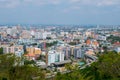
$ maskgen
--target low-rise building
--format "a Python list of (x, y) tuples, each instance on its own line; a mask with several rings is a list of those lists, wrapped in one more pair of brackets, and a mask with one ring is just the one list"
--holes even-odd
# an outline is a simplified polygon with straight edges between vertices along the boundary
[(120, 53), (120, 47), (116, 47), (118, 48), (115, 48), (115, 51), (118, 53)]
[(18, 45), (14, 46), (3, 46), (3, 53), (15, 53), (16, 51), (23, 50), (23, 46), (21, 45)]

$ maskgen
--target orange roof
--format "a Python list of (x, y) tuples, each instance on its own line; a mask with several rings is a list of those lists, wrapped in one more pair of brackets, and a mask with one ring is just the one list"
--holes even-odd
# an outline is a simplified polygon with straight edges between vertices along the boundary
[(93, 44), (96, 46), (100, 44), (96, 41), (93, 41)]
[(91, 43), (90, 39), (89, 38), (86, 42), (87, 45), (90, 45)]

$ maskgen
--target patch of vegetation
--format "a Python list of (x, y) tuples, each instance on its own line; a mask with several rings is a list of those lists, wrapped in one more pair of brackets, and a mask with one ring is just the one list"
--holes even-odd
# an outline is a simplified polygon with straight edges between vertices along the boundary
[(0, 50), (0, 54), (3, 54), (3, 48), (1, 46)]
[(59, 42), (55, 41), (51, 43), (46, 43), (46, 47), (50, 47), (57, 44)]
[(118, 36), (114, 36), (112, 35), (108, 37), (107, 36), (107, 40), (111, 42), (111, 43), (120, 42), (120, 37)]
[[(80, 70), (81, 69), (77, 69), (69, 73), (63, 74), (58, 73), (55, 78), (55, 80), (120, 80), (120, 55), (119, 55), (114, 52), (107, 52), (107, 53), (100, 56), (98, 61), (93, 63), (91, 66), (85, 67), (87, 68)], [(67, 66), (68, 67), (71, 65)]]

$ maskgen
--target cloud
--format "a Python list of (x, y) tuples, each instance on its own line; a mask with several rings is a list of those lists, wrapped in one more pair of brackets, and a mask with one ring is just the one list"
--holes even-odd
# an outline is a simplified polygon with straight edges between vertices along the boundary
[(74, 6), (78, 5), (79, 6), (85, 5), (89, 6), (87, 5), (98, 6), (109, 6), (116, 5), (120, 5), (120, 0), (0, 0), (0, 7), (7, 7), (7, 8), (11, 7), (9, 8), (13, 7), (11, 8), (16, 7), (20, 5), (24, 5), (22, 4), (26, 5), (27, 3), (27, 5), (31, 4), (36, 6), (37, 5), (41, 6), (42, 5), (57, 5), (61, 4), (62, 7), (62, 4), (67, 5), (71, 5), (72, 3), (72, 7), (74, 4)]
[(101, 6), (106, 6), (115, 5), (119, 5), (120, 4), (120, 0), (103, 0), (101, 1), (96, 5)]
[(63, 12), (64, 13), (68, 13), (72, 11), (76, 11), (81, 9), (80, 8), (79, 6), (73, 6), (63, 9), (62, 13)]
[(52, 5), (56, 5), (60, 3), (62, 1), (60, 0), (0, 0), (0, 7), (7, 8), (11, 8), (16, 7), (20, 5), (27, 5), (25, 4), (29, 5), (30, 4), (39, 6), (38, 5), (40, 6), (43, 5), (47, 5), (51, 4)]
[(80, 0), (70, 0), (71, 3), (76, 3), (82, 1)]
[(119, 5), (120, 4), (120, 0), (70, 0), (71, 3), (74, 4), (86, 5), (99, 6), (106, 6)]
[(59, 4), (61, 0), (24, 0), (24, 3), (27, 4), (31, 3), (35, 5), (46, 5), (51, 4), (55, 5)]
[(18, 6), (20, 4), (20, 0), (0, 0), (0, 7), (1, 7), (5, 8), (3, 7), (8, 8), (12, 8)]

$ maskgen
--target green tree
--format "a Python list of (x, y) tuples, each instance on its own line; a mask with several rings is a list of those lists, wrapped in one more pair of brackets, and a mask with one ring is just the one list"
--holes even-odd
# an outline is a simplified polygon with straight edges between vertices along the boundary
[(25, 63), (25, 65), (21, 65), (21, 60), (22, 62), (21, 58), (15, 57), (14, 55), (8, 54), (2, 54), (4, 55), (0, 55), (0, 80), (6, 80), (4, 79), (9, 80), (34, 80), (32, 79), (37, 80), (44, 80), (45, 74), (46, 73), (42, 73), (44, 72), (39, 68), (35, 66), (26, 65)]
[(40, 80), (44, 80), (44, 75), (40, 69), (36, 67), (28, 66), (14, 66), (16, 67), (12, 67), (9, 71), (9, 76), (10, 80), (34, 80), (32, 79), (36, 80), (39, 79)]
[(3, 54), (3, 48), (1, 46), (0, 50), (0, 54)]
[(118, 36), (114, 36), (112, 35), (106, 38), (108, 39), (107, 40), (112, 42), (110, 43), (118, 42), (116, 41), (120, 42), (120, 37)]
[(86, 80), (88, 79), (84, 79), (80, 72), (80, 70), (75, 70), (69, 73), (64, 74), (58, 73), (55, 78), (55, 80)]
[(83, 70), (82, 69), (82, 74), (86, 77), (84, 78), (89, 77), (89, 80), (119, 80), (120, 78), (120, 61), (119, 63), (120, 59), (120, 55), (119, 55), (114, 52), (108, 52), (105, 54), (100, 56), (98, 61), (94, 63), (89, 67), (88, 67)]
[(8, 74), (10, 69), (13, 67), (15, 59), (15, 56), (8, 54), (3, 55), (5, 54), (1, 55), (0, 56), (0, 77), (3, 78), (9, 78), (9, 74)]
[(69, 45), (76, 45), (78, 43), (74, 42), (70, 42)]
[(84, 69), (81, 70), (76, 68), (73, 69), (70, 64), (66, 64), (65, 67), (68, 69), (66, 70), (71, 70), (71, 72), (69, 73), (64, 74), (60, 74), (60, 73), (56, 75), (55, 80), (120, 80), (120, 55), (113, 51), (111, 52), (107, 52), (104, 54), (100, 55), (98, 61), (93, 63), (89, 66), (88, 66)]
[(59, 41), (55, 41), (51, 43), (46, 43), (46, 47), (50, 47), (56, 45), (58, 42)]
[(108, 47), (107, 46), (103, 46), (103, 48), (105, 52), (106, 54), (108, 50)]

